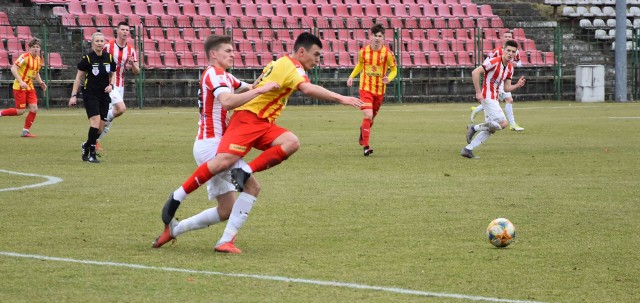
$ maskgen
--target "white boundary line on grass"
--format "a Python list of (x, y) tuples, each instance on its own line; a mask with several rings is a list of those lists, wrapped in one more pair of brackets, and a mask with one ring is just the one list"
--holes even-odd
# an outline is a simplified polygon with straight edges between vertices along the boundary
[(58, 183), (63, 181), (63, 179), (58, 177), (42, 175), (35, 174), (23, 173), (11, 171), (0, 169), (0, 173), (6, 173), (10, 174), (26, 176), (39, 177), (47, 179), (47, 181), (35, 184), (27, 185), (19, 187), (4, 188), (0, 188), (0, 192), (16, 190), (20, 190), (29, 188), (33, 188), (46, 186)]
[(50, 257), (46, 256), (11, 252), (4, 252), (0, 251), (0, 255), (12, 257), (33, 259), (49, 261), (66, 262), (92, 265), (129, 268), (138, 269), (154, 270), (213, 276), (219, 276), (245, 278), (292, 283), (308, 284), (315, 285), (356, 289), (372, 290), (385, 292), (428, 297), (447, 298), (476, 301), (517, 303), (543, 303), (538, 301), (515, 300), (458, 294), (442, 293), (406, 289), (394, 287), (372, 286), (368, 285), (333, 281), (327, 281), (277, 276), (269, 276), (253, 274), (229, 273), (178, 268), (149, 266), (145, 265), (113, 262), (108, 262), (88, 260), (81, 260), (69, 258)]

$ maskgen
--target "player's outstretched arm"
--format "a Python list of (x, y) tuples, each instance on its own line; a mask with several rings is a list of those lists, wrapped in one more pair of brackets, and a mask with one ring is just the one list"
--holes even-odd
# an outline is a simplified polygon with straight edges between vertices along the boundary
[(363, 104), (363, 103), (360, 99), (353, 97), (344, 96), (331, 91), (324, 88), (323, 87), (306, 82), (299, 84), (298, 89), (304, 94), (311, 97), (339, 103), (346, 105), (349, 105), (356, 108), (360, 108)]
[(232, 110), (244, 104), (253, 99), (259, 95), (266, 93), (272, 90), (281, 88), (277, 82), (268, 82), (261, 86), (239, 94), (235, 94), (230, 92), (221, 93), (218, 97), (222, 105), (225, 110)]
[(484, 72), (484, 67), (482, 66), (477, 66), (472, 72), (472, 78), (476, 95), (476, 99), (479, 100), (483, 99), (482, 94), (482, 90), (480, 84), (480, 77)]
[(509, 79), (505, 80), (505, 83), (504, 88), (505, 92), (510, 92), (516, 90), (516, 89), (524, 86), (526, 82), (526, 81), (523, 75), (514, 86), (512, 83), (511, 85), (511, 80)]

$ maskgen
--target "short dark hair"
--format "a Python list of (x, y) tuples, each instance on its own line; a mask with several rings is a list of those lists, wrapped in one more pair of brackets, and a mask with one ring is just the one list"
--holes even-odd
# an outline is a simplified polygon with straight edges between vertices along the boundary
[(117, 28), (119, 28), (121, 26), (125, 26), (130, 27), (128, 23), (126, 21), (122, 21), (117, 24)]
[(376, 35), (378, 33), (382, 33), (384, 36), (385, 30), (385, 28), (381, 25), (383, 24), (374, 24), (371, 28), (370, 30), (372, 35)]
[(209, 54), (211, 50), (217, 50), (221, 44), (232, 44), (232, 40), (230, 36), (214, 35), (210, 35), (205, 39), (204, 43), (204, 47), (206, 54), (208, 60), (209, 58)]
[(296, 39), (294, 45), (294, 52), (297, 51), (300, 47), (304, 47), (306, 49), (304, 50), (308, 50), (314, 45), (316, 45), (323, 49), (323, 45), (320, 39), (316, 36), (312, 34), (307, 32), (302, 32)]
[(27, 45), (29, 46), (27, 47), (32, 47), (36, 45), (41, 46), (41, 41), (37, 38), (33, 38), (29, 40)]
[(505, 43), (505, 49), (508, 46), (515, 47), (517, 50), (518, 46), (518, 45), (516, 41), (514, 40), (507, 40)]

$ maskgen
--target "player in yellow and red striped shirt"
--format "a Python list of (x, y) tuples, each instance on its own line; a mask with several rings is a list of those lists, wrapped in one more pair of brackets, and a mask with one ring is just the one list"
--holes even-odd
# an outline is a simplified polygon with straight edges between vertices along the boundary
[[(310, 70), (319, 62), (322, 46), (321, 40), (312, 34), (306, 32), (299, 35), (294, 43), (293, 54), (284, 56), (269, 64), (264, 70), (256, 87), (260, 88), (270, 82), (277, 82), (278, 88), (258, 96), (236, 109), (222, 138), (215, 158), (199, 166), (193, 174), (177, 189), (169, 197), (162, 210), (162, 219), (167, 230), (180, 204), (187, 196), (214, 176), (229, 169), (253, 148), (264, 151), (249, 163), (239, 168), (234, 168), (230, 170), (232, 180), (238, 191), (243, 192), (245, 188), (245, 182), (249, 180), (252, 173), (263, 171), (277, 165), (288, 158), (300, 148), (300, 142), (297, 136), (286, 129), (275, 124), (275, 120), (279, 117), (286, 105), (289, 97), (294, 91), (299, 90), (310, 97), (322, 99), (360, 108), (363, 104), (360, 99), (341, 95), (309, 82), (306, 71)], [(231, 212), (247, 216), (254, 202), (240, 203), (236, 201)], [(241, 253), (235, 246), (233, 240), (218, 244), (215, 250), (220, 252)]]
[(361, 109), (364, 115), (360, 130), (360, 135), (359, 144), (364, 148), (364, 156), (369, 156), (373, 151), (369, 145), (369, 140), (374, 119), (382, 105), (386, 89), (386, 85), (396, 77), (397, 73), (396, 61), (393, 52), (383, 45), (385, 28), (380, 24), (376, 24), (371, 29), (371, 44), (364, 47), (358, 52), (358, 62), (347, 81), (347, 86), (351, 87), (353, 83), (353, 79), (360, 74), (360, 83), (359, 88), (360, 98), (365, 104)]
[(46, 92), (47, 87), (40, 77), (39, 72), (43, 64), (43, 60), (40, 56), (41, 45), (39, 39), (33, 38), (28, 43), (28, 52), (21, 55), (17, 58), (11, 68), (11, 72), (15, 79), (13, 86), (16, 107), (2, 110), (0, 110), (0, 116), (15, 116), (22, 115), (26, 110), (28, 105), (29, 109), (29, 113), (26, 117), (21, 137), (32, 138), (36, 136), (30, 133), (30, 129), (35, 119), (38, 110), (37, 103), (37, 98), (33, 82), (34, 77), (42, 89)]

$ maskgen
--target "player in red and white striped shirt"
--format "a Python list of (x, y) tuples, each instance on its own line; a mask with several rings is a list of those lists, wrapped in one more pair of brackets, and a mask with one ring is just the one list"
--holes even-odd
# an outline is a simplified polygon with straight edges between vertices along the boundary
[[(230, 115), (228, 111), (242, 105), (260, 95), (280, 86), (275, 82), (267, 83), (259, 88), (251, 89), (252, 85), (240, 81), (226, 70), (233, 65), (234, 52), (231, 37), (213, 35), (206, 38), (204, 47), (210, 64), (203, 73), (200, 82), (199, 100), (200, 118), (198, 132), (193, 149), (194, 157), (198, 166), (214, 158), (217, 152), (220, 141), (227, 128)], [(209, 200), (216, 199), (218, 203), (217, 207), (207, 209), (196, 215), (179, 222), (174, 219), (166, 226), (164, 232), (153, 242), (153, 247), (157, 248), (185, 232), (204, 228), (222, 221), (229, 220), (221, 238), (215, 246), (215, 251), (234, 253), (240, 253), (233, 242), (238, 231), (244, 224), (260, 190), (258, 182), (253, 176), (246, 185), (250, 186), (236, 198), (234, 194), (235, 186), (231, 183), (228, 169), (206, 181)], [(239, 168), (246, 164), (243, 160), (239, 160), (231, 168)]]
[(133, 46), (128, 41), (130, 34), (130, 26), (125, 22), (120, 22), (117, 27), (117, 32), (116, 39), (110, 41), (105, 44), (104, 50), (110, 53), (116, 63), (116, 79), (115, 86), (110, 94), (111, 102), (104, 128), (99, 138), (104, 137), (108, 132), (111, 126), (113, 119), (120, 116), (127, 110), (123, 99), (124, 95), (125, 73), (126, 69), (131, 69), (134, 75), (139, 74), (140, 70), (137, 53)]
[[(486, 61), (480, 66), (473, 70), (472, 77), (477, 98), (481, 103), (484, 108), (485, 114), (485, 123), (474, 125), (470, 124), (467, 128), (467, 141), (468, 145), (461, 150), (461, 156), (468, 158), (476, 158), (472, 151), (485, 141), (494, 133), (508, 126), (508, 123), (504, 113), (499, 105), (498, 100), (501, 86), (504, 86), (504, 91), (509, 92), (525, 85), (525, 80), (522, 76), (515, 85), (511, 85), (511, 79), (513, 75), (513, 66), (511, 62), (515, 56), (517, 51), (517, 43), (512, 40), (505, 42), (503, 56)], [(480, 86), (480, 76), (484, 73), (482, 88)]]
[[(510, 125), (510, 129), (514, 131), (523, 131), (524, 129), (517, 124), (515, 120), (513, 109), (513, 98), (511, 92), (505, 92), (503, 86), (500, 89), (499, 101), (506, 101), (505, 110), (506, 116), (508, 120)], [(487, 55), (486, 61), (490, 60), (496, 57), (502, 57), (503, 53), (503, 46), (499, 46)], [(471, 116), (471, 123), (473, 123), (475, 117), (479, 112), (483, 110), (483, 106), (481, 104), (480, 106), (471, 108), (472, 111)], [(522, 63), (520, 59), (520, 54), (518, 50), (515, 56), (512, 61), (512, 64), (515, 64), (516, 68), (522, 66)], [(512, 40), (513, 36), (510, 32), (502, 34), (502, 41), (503, 45), (507, 40)]]

